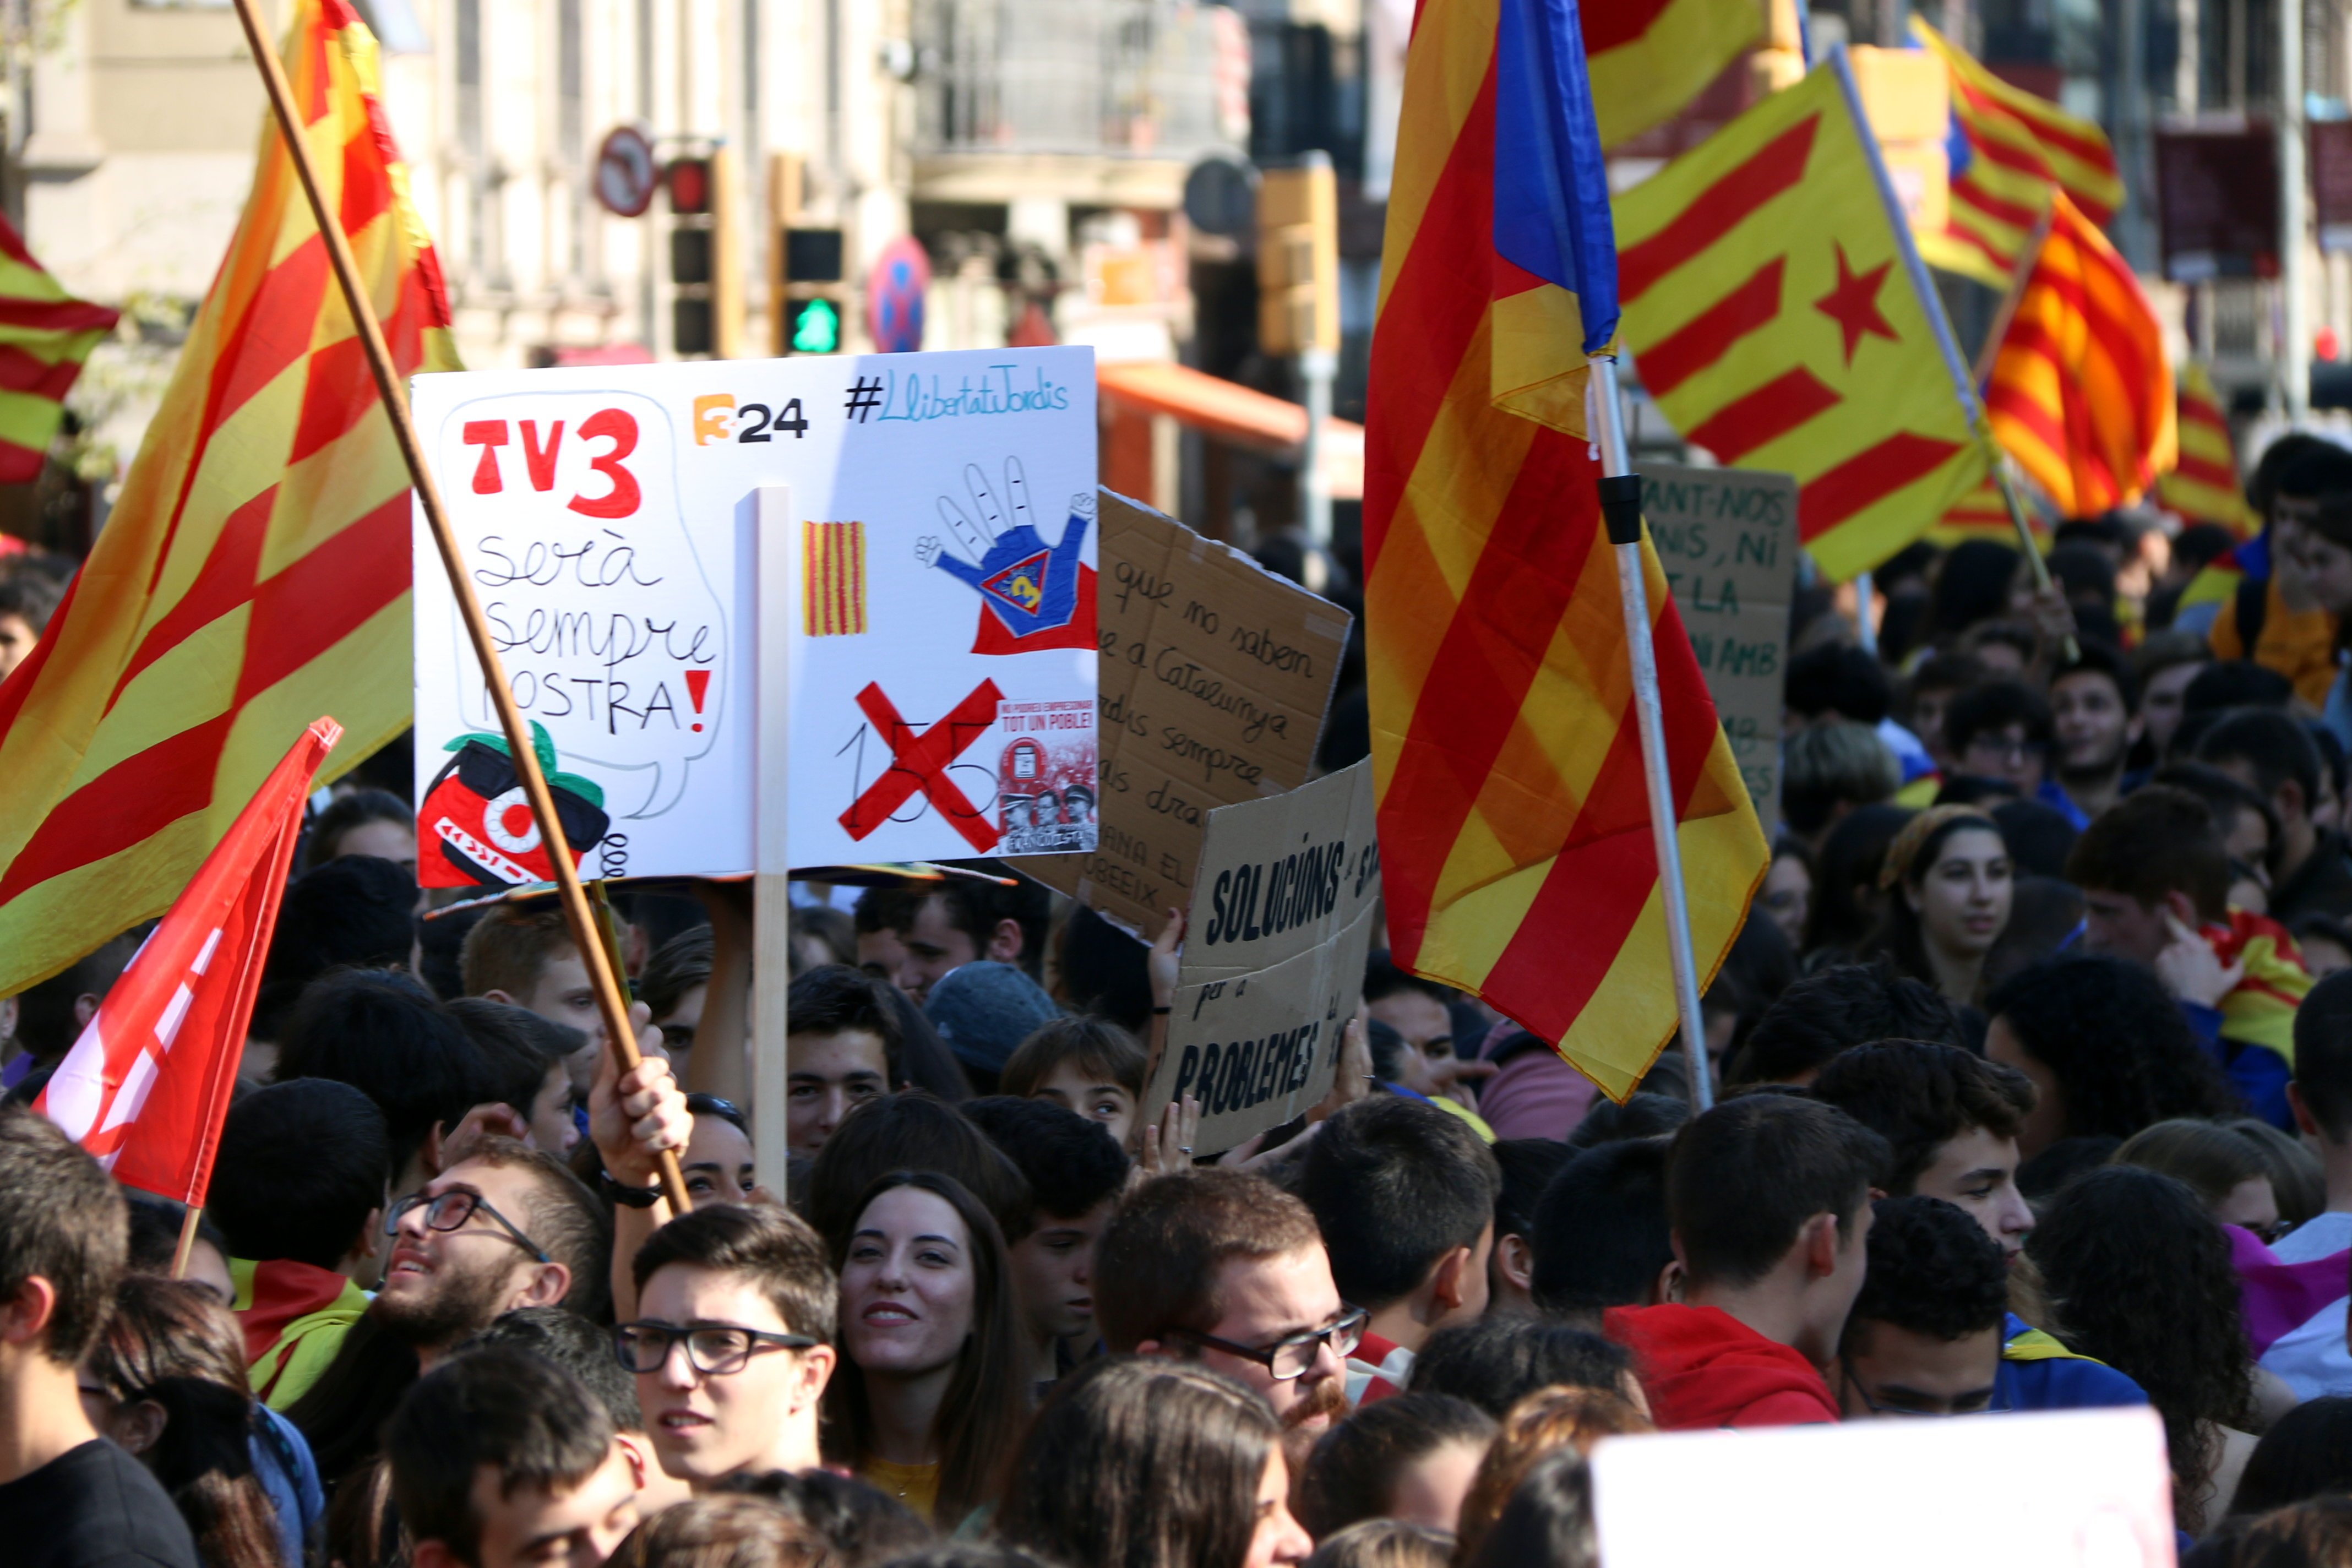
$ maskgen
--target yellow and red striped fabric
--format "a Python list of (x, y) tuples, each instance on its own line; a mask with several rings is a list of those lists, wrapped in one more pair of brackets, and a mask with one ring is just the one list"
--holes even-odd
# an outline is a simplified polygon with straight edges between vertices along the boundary
[(810, 521), (803, 522), (804, 582), (808, 584), (804, 597), (803, 633), (808, 637), (862, 635), (866, 629), (866, 540), (862, 521), (827, 522)]
[[(1410, 48), (1371, 363), (1365, 519), (1370, 700), (1387, 922), (1400, 963), (1475, 994), (1545, 1039), (1614, 1099), (1630, 1093), (1675, 1026), (1675, 1007), (1612, 550), (1597, 516), (1597, 467), (1579, 436), (1503, 405), (1510, 383), (1493, 365), (1522, 275), (1499, 264), (1493, 239), (1497, 0), (1424, 0)], [(1643, 547), (1695, 950), (1703, 983), (1719, 964), (1769, 861), (1765, 841), (1655, 558)], [(1575, 332), (1565, 323), (1545, 339), (1554, 362), (1582, 361)]]
[(29, 252), (15, 227), (0, 217), (0, 483), (28, 483), (39, 478), (47, 448), (62, 418), (65, 399), (93, 346), (118, 324), (118, 311), (72, 298)]
[(1874, 566), (1913, 540), (1984, 478), (1988, 452), (1958, 394), (1906, 263), (1902, 235), (1881, 203), (1868, 152), (1834, 68), (1826, 66), (1752, 108), (1697, 148), (1615, 200), (1623, 328), (1645, 387), (1678, 432), (1727, 464), (1790, 473), (1801, 484), (1799, 538), (1826, 575), (1841, 580)]
[(2226, 924), (2205, 924), (2200, 931), (2221, 964), (2243, 963), (2245, 976), (2218, 1004), (2222, 1018), (2219, 1033), (2225, 1040), (2267, 1047), (2291, 1064), (2294, 1061), (2294, 1024), (2296, 1008), (2314, 984), (2296, 943), (2287, 929), (2269, 918), (2231, 908)]
[(2063, 191), (2052, 191), (2052, 219), (1987, 378), (1983, 399), (1993, 432), (2005, 450), (2066, 517), (2088, 517), (2136, 500), (2177, 459), (2175, 395), (2160, 329), (2127, 264)]
[(2094, 225), (2104, 225), (2122, 204), (2124, 191), (2111, 146), (2097, 124), (2065, 112), (2041, 97), (2001, 80), (1915, 16), (1911, 23), (1916, 37), (1940, 56), (1948, 70), (1953, 110), (1967, 153), (1950, 178), (1948, 222), (1943, 231), (1917, 236), (1921, 255), (1930, 265), (1970, 276), (1997, 289), (2005, 287), (2024, 258), (2049, 186), (2062, 188)]
[[(115, 933), (167, 908), (294, 740), (322, 711), (344, 721), (351, 765), (399, 733), (410, 721), (410, 482), (289, 155), (266, 125), (248, 203), (106, 529), (37, 649), (0, 689), (0, 775), (9, 779), (11, 809), (0, 822), (0, 994), (47, 976)], [(445, 291), (431, 244), (407, 199), (407, 177), (377, 99), (377, 45), (345, 0), (299, 0), (284, 52), (311, 151), (403, 374), (454, 368)]]
[(1614, 145), (1671, 119), (1763, 34), (1764, 11), (1759, 0), (1598, 0), (1580, 7), (1597, 126), (1603, 147)]
[[(1968, 539), (1987, 539), (2014, 548), (2018, 542), (2017, 531), (1995, 481), (1989, 476), (1948, 510), (1921, 537), (1927, 542), (1946, 550)], [(2029, 530), (2038, 548), (2046, 554), (2053, 542), (2039, 514), (2029, 505), (2025, 513)]]
[(2261, 525), (2245, 495), (2227, 416), (2206, 367), (2191, 361), (2177, 373), (2178, 460), (2173, 469), (2158, 479), (2155, 497), (2159, 505), (2190, 521), (2221, 523), (2243, 538), (2258, 532)]

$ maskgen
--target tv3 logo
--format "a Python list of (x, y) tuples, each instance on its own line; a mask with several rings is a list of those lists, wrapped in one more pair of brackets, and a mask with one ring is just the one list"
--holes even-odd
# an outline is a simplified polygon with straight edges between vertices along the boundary
[(738, 406), (734, 395), (722, 393), (699, 395), (692, 403), (692, 433), (697, 447), (733, 440), (741, 445), (771, 442), (775, 432), (790, 432), (796, 439), (803, 437), (808, 426), (799, 397), (793, 398), (773, 414), (767, 404), (751, 403)]
[[(604, 408), (579, 421), (574, 437), (580, 443), (610, 442), (604, 451), (588, 450), (588, 472), (604, 481), (600, 494), (583, 488), (566, 503), (570, 510), (587, 517), (614, 521), (635, 515), (643, 501), (639, 481), (624, 462), (639, 445), (639, 429), (635, 418), (620, 408)], [(519, 430), (526, 477), (534, 491), (553, 490), (567, 422), (551, 420), (543, 435), (538, 420), (482, 419), (466, 421), (462, 430), (462, 444), (481, 448), (470, 485), (475, 494), (498, 495), (506, 488), (499, 455)]]

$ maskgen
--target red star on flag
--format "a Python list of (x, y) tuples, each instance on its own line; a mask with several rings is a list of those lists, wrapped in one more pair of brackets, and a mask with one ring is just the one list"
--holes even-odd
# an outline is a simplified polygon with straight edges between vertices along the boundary
[(1892, 259), (1859, 275), (1852, 270), (1841, 242), (1836, 247), (1838, 283), (1832, 290), (1815, 302), (1815, 308), (1837, 322), (1842, 331), (1845, 362), (1849, 366), (1863, 337), (1873, 332), (1894, 342), (1897, 336), (1877, 306), (1877, 294), (1892, 265)]

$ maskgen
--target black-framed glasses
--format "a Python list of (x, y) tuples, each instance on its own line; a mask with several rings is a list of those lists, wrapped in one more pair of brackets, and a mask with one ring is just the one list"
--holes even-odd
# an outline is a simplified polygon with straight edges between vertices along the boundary
[(1998, 1384), (1989, 1404), (1983, 1408), (1968, 1410), (1930, 1410), (1896, 1405), (1881, 1405), (1873, 1396), (1868, 1386), (1856, 1373), (1849, 1357), (1841, 1354), (1839, 1360), (1846, 1380), (1873, 1416), (1930, 1419), (2005, 1415), (2014, 1413), (2009, 1405), (2001, 1403)]
[(658, 1321), (641, 1321), (616, 1325), (613, 1331), (614, 1347), (620, 1364), (633, 1373), (657, 1373), (667, 1362), (675, 1346), (684, 1344), (689, 1364), (702, 1375), (729, 1375), (740, 1372), (753, 1355), (771, 1351), (811, 1349), (823, 1342), (809, 1336), (754, 1330), (730, 1324), (699, 1323), (682, 1326)]
[(1302, 1376), (1314, 1366), (1322, 1345), (1328, 1344), (1342, 1362), (1362, 1342), (1370, 1314), (1360, 1308), (1349, 1308), (1331, 1325), (1286, 1337), (1264, 1347), (1245, 1345), (1192, 1330), (1178, 1328), (1165, 1331), (1171, 1335), (1264, 1365), (1275, 1381), (1291, 1381)]
[(399, 1199), (387, 1212), (383, 1227), (386, 1236), (396, 1234), (398, 1225), (407, 1213), (423, 1206), (426, 1229), (445, 1234), (459, 1230), (477, 1211), (488, 1216), (508, 1237), (531, 1254), (535, 1261), (543, 1265), (552, 1261), (551, 1256), (478, 1193), (455, 1188), (433, 1197), (415, 1193)]

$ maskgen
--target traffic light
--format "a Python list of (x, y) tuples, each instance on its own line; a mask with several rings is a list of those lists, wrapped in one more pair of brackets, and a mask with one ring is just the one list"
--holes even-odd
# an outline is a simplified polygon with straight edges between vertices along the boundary
[(1335, 353), (1339, 345), (1336, 179), (1328, 153), (1309, 152), (1297, 166), (1264, 171), (1257, 196), (1257, 264), (1260, 349), (1272, 356), (1292, 356), (1312, 352)]
[(709, 152), (676, 157), (664, 171), (670, 226), (667, 237), (670, 302), (670, 349), (676, 355), (730, 357), (740, 350), (743, 285), (728, 149), (714, 145)]
[(842, 229), (787, 224), (778, 231), (782, 296), (778, 316), (778, 353), (829, 353), (841, 352), (844, 333), (844, 237)]

